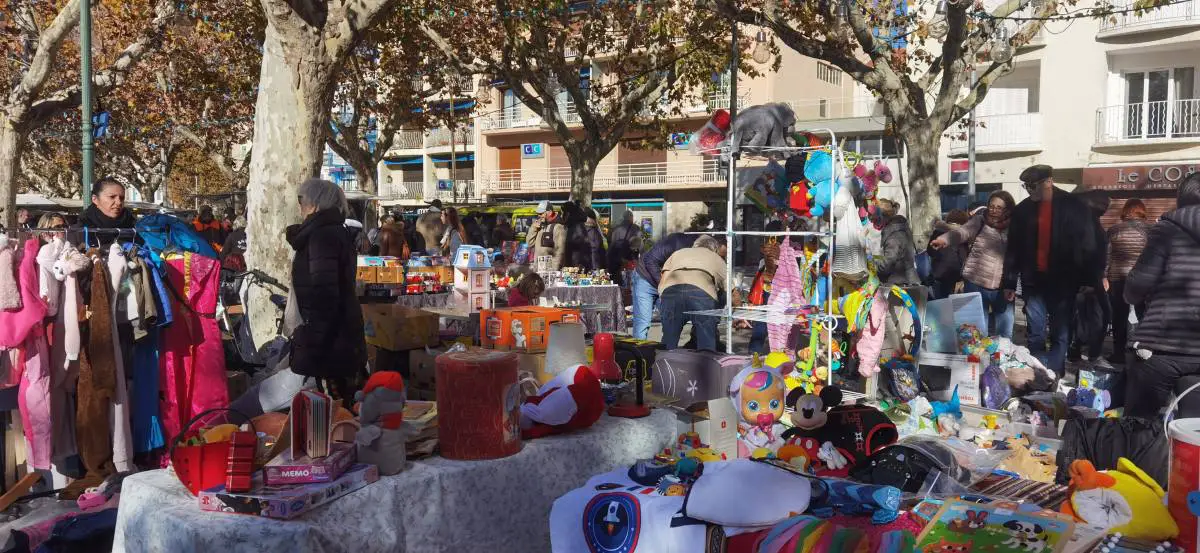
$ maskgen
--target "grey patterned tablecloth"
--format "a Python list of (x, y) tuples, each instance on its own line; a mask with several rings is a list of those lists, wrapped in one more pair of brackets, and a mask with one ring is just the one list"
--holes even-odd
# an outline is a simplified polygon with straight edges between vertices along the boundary
[(406, 471), (375, 483), (289, 522), (242, 515), (201, 512), (194, 497), (166, 470), (144, 472), (124, 479), (113, 552), (230, 553), (346, 553), (454, 553), (472, 551), (531, 553), (550, 552), (549, 515), (554, 499), (586, 483), (590, 477), (654, 455), (676, 438), (674, 417), (666, 410), (655, 410), (650, 417), (632, 420), (603, 417), (594, 427), (584, 432), (529, 441), (518, 455), (491, 461), (452, 461), (438, 457), (413, 463)]
[(449, 305), (451, 293), (439, 293), (437, 294), (425, 294), (403, 295), (395, 297), (395, 303), (403, 306), (420, 309), (427, 308), (444, 308)]
[(620, 287), (615, 285), (606, 285), (602, 286), (553, 286), (546, 289), (542, 296), (549, 304), (575, 302), (593, 307), (580, 310), (587, 333), (593, 334), (599, 332), (622, 333), (626, 332), (626, 324), (625, 311)]

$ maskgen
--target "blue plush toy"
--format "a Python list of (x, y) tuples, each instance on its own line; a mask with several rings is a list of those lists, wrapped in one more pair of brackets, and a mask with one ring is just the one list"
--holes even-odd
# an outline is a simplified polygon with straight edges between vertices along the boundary
[(834, 173), (832, 156), (826, 151), (814, 151), (809, 154), (804, 168), (805, 178), (812, 183), (811, 192), (813, 199), (813, 205), (810, 211), (814, 217), (824, 216), (830, 206), (838, 185)]
[(833, 479), (813, 478), (809, 510), (811, 514), (821, 518), (828, 518), (837, 514), (852, 515), (871, 515), (872, 524), (886, 524), (898, 519), (902, 492), (896, 487), (854, 483), (850, 481)]

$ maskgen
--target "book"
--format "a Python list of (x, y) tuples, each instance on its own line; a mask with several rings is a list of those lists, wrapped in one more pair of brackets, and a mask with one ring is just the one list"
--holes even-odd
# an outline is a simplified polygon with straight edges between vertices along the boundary
[(332, 442), (332, 421), (334, 404), (330, 397), (318, 391), (305, 390), (298, 393), (293, 399), (289, 421), (291, 433), (291, 459), (305, 458), (316, 459), (328, 456)]
[(199, 508), (204, 511), (251, 515), (276, 519), (291, 519), (379, 480), (378, 468), (374, 465), (356, 464), (334, 481), (293, 486), (269, 486), (264, 483), (261, 470), (256, 477), (252, 490), (244, 493), (231, 492), (221, 485), (201, 491), (198, 497)]

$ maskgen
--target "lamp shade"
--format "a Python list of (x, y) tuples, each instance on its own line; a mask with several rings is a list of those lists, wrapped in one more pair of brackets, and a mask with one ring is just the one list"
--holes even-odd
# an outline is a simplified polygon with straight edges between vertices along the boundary
[(587, 365), (585, 350), (584, 328), (581, 323), (560, 323), (550, 323), (550, 328), (546, 356), (545, 371), (551, 378), (567, 368), (579, 365)]
[(615, 361), (614, 338), (611, 333), (596, 333), (593, 338), (593, 362), (590, 369), (596, 377), (603, 382), (623, 381), (623, 376), (619, 366)]

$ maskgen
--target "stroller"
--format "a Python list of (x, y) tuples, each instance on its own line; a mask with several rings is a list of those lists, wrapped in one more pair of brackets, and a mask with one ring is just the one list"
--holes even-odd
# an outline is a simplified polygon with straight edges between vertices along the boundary
[[(222, 321), (226, 330), (231, 336), (236, 355), (251, 375), (251, 387), (241, 396), (231, 403), (231, 409), (250, 417), (286, 408), (296, 393), (304, 389), (316, 387), (314, 381), (290, 371), (290, 340), (284, 333), (284, 314), (286, 310), (288, 287), (258, 269), (245, 272), (233, 274), (229, 280), (222, 285)], [(228, 308), (234, 305), (245, 305), (250, 291), (254, 285), (269, 289), (271, 303), (277, 307), (276, 335), (259, 349), (255, 347), (251, 331), (251, 323), (248, 311), (236, 319), (229, 312)]]
[(277, 340), (283, 340), (283, 323), (289, 289), (277, 280), (258, 270), (251, 270), (241, 273), (223, 272), (220, 298), (222, 303), (221, 318), (225, 331), (231, 335), (234, 348), (239, 361), (252, 373), (257, 369), (267, 366), (265, 352), (255, 347), (251, 331), (251, 323), (248, 311), (235, 318), (230, 312), (230, 307), (245, 306), (251, 287), (258, 286), (268, 289), (270, 302), (277, 307), (278, 313), (276, 320), (276, 337), (263, 346), (264, 351)]

